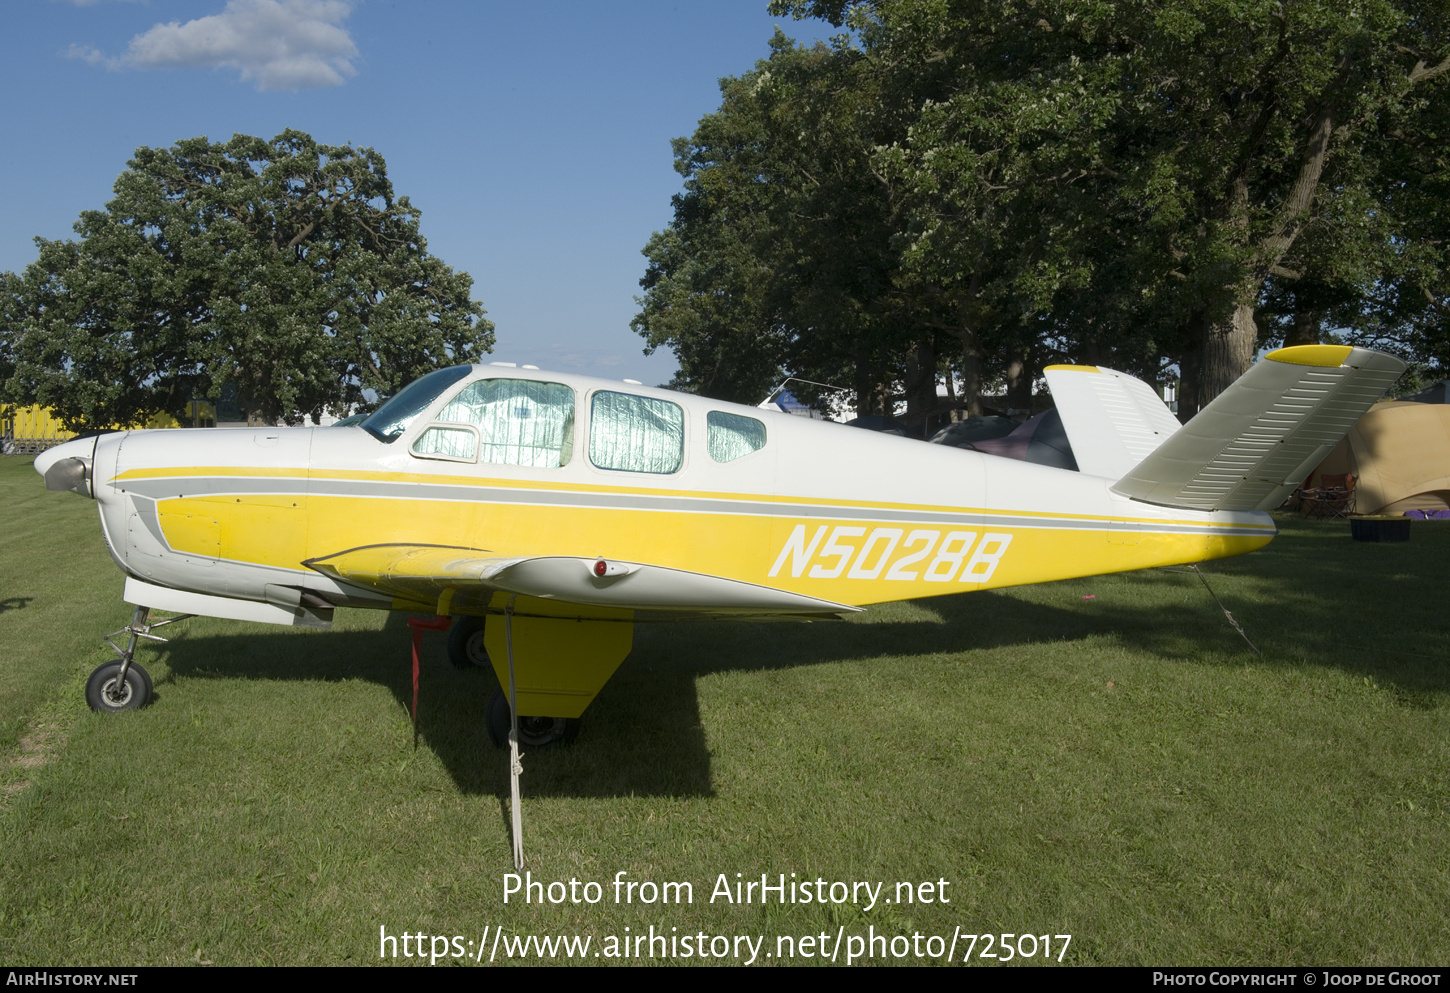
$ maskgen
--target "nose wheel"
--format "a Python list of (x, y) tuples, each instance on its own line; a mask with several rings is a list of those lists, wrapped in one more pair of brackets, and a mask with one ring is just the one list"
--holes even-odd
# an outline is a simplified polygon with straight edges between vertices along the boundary
[(138, 664), (120, 658), (97, 667), (88, 679), (85, 692), (88, 705), (94, 711), (112, 713), (143, 708), (150, 703), (153, 695), (153, 683), (145, 669)]

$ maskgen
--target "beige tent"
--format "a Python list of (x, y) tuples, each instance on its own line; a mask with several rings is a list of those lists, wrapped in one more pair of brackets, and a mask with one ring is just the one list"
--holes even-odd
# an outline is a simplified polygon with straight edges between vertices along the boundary
[(1360, 514), (1401, 514), (1408, 510), (1450, 510), (1450, 405), (1399, 401), (1377, 403), (1313, 472), (1307, 485), (1319, 487), (1322, 476), (1349, 473), (1356, 477), (1353, 511)]

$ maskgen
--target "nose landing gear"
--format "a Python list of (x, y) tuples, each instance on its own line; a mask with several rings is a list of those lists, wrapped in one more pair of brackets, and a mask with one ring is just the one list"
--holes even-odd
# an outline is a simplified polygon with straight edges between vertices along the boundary
[[(143, 708), (151, 702), (154, 690), (152, 679), (143, 667), (133, 661), (135, 650), (140, 638), (161, 642), (168, 640), (151, 632), (156, 628), (187, 619), (194, 615), (179, 615), (152, 622), (149, 618), (151, 608), (138, 606), (129, 625), (106, 637), (106, 641), (119, 653), (119, 657), (98, 667), (88, 679), (86, 689), (87, 704), (93, 711), (115, 713)], [(114, 639), (123, 634), (129, 635), (125, 649), (118, 645)]]

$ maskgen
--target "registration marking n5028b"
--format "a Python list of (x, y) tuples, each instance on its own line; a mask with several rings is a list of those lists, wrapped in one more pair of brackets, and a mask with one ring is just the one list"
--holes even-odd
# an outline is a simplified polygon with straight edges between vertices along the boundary
[(961, 530), (915, 529), (907, 533), (903, 528), (879, 527), (869, 530), (864, 527), (819, 525), (808, 539), (806, 525), (797, 525), (781, 548), (767, 576), (775, 578), (788, 563), (793, 578), (834, 579), (840, 578), (874, 580), (883, 577), (889, 581), (909, 581), (987, 583), (1013, 540), (1011, 534)]

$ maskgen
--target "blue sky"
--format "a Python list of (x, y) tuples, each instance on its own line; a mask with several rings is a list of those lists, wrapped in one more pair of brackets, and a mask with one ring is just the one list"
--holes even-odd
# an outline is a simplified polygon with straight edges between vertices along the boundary
[(776, 25), (803, 43), (829, 35), (828, 24), (771, 18), (765, 0), (724, 0), (515, 3), (407, 0), (8, 0), (0, 17), (0, 78), (4, 85), (4, 145), (0, 149), (0, 270), (19, 271), (36, 258), (33, 237), (67, 238), (80, 211), (104, 207), (117, 175), (138, 146), (165, 146), (198, 134), (222, 141), (237, 132), (270, 137), (292, 126), (325, 143), (371, 146), (384, 155), (395, 190), (422, 210), (422, 229), (432, 253), (474, 277), (474, 292), (498, 327), (494, 359), (655, 384), (666, 381), (677, 367), (671, 354), (642, 355), (643, 340), (629, 330), (647, 239), (671, 220), (670, 197), (681, 188), (668, 144), (719, 105), (718, 78), (746, 72), (765, 54)]

